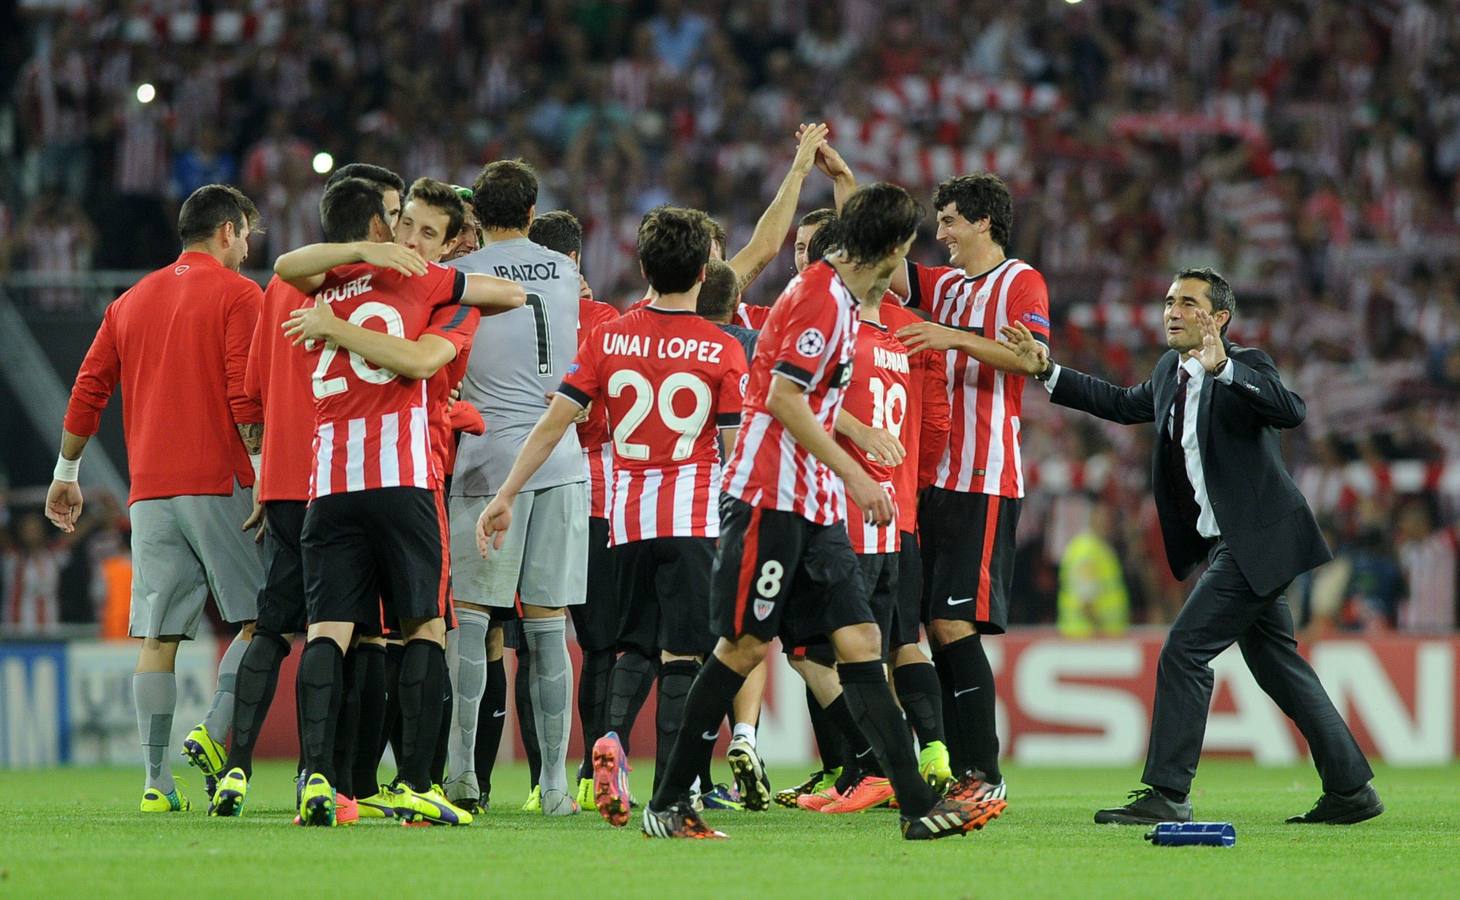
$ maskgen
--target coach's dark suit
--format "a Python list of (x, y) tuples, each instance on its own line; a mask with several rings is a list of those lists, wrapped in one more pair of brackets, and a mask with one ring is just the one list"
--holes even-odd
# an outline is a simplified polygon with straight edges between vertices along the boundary
[(1262, 351), (1225, 343), (1233, 383), (1221, 384), (1209, 372), (1202, 380), (1196, 431), (1206, 491), (1221, 537), (1214, 540), (1202, 537), (1189, 510), (1182, 507), (1177, 491), (1190, 484), (1180, 456), (1180, 435), (1169, 435), (1172, 408), (1178, 389), (1179, 354), (1172, 349), (1158, 361), (1149, 381), (1125, 389), (1062, 366), (1050, 395), (1053, 402), (1122, 424), (1157, 423), (1151, 478), (1170, 569), (1183, 579), (1205, 558), (1210, 563), (1172, 625), (1161, 654), (1144, 783), (1187, 793), (1198, 762), (1214, 683), (1209, 661), (1235, 641), (1258, 684), (1297, 725), (1308, 741), (1326, 791), (1353, 791), (1373, 777), (1368, 763), (1307, 662), (1297, 652), (1292, 619), (1283, 592), (1296, 576), (1332, 558), (1314, 518), (1281, 459), (1278, 430), (1301, 425), (1307, 410), (1301, 398), (1284, 387), (1270, 358)]

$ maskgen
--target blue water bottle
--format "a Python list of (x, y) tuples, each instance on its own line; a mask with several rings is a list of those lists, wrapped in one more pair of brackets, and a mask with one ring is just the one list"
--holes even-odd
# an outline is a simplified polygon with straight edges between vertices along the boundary
[(1234, 826), (1230, 823), (1206, 822), (1169, 822), (1157, 824), (1144, 838), (1157, 846), (1177, 846), (1200, 845), (1224, 847), (1232, 847), (1235, 843), (1236, 835)]

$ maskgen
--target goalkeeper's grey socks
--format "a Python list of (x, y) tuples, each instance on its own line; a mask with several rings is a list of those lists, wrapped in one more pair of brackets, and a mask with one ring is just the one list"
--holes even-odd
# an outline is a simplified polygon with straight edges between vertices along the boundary
[(572, 669), (566, 646), (566, 616), (554, 616), (547, 618), (524, 618), (521, 625), (532, 657), (529, 686), (542, 758), (540, 780), (544, 815), (566, 815), (575, 811), (573, 793), (569, 790), (565, 766), (572, 719)]

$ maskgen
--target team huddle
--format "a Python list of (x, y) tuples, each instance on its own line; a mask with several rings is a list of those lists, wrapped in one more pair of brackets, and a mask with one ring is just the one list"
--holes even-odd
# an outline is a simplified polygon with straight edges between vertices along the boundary
[[(469, 189), (356, 163), (334, 172), (319, 204), (324, 241), (280, 255), (265, 290), (239, 274), (259, 213), (247, 197), (227, 185), (200, 187), (181, 208), (182, 255), (114, 301), (75, 381), (47, 513), (64, 530), (80, 515), (79, 458), (116, 386), (125, 393), (134, 565), (131, 634), (144, 642), (134, 686), (146, 771), (144, 813), (190, 808), (169, 764), (178, 642), (195, 637), (208, 595), (241, 633), (223, 654), (211, 710), (183, 743), (182, 755), (205, 775), (209, 815), (241, 816), (247, 804), (255, 746), (294, 636), (305, 638), (298, 669), (298, 825), (329, 826), (370, 818), (464, 826), (487, 810), (506, 706), (505, 648), (517, 652), (516, 705), (534, 780), (527, 807), (555, 817), (592, 807), (618, 828), (636, 811), (649, 838), (719, 838), (702, 811), (783, 806), (832, 815), (894, 805), (905, 839), (934, 839), (978, 830), (1005, 811), (992, 670), (980, 637), (1005, 631), (1021, 497), (1020, 412), (1025, 377), (1046, 371), (1050, 324), (1046, 283), (1031, 265), (1006, 256), (1013, 215), (1008, 187), (988, 173), (943, 182), (931, 201), (949, 265), (927, 268), (906, 258), (925, 211), (903, 188), (885, 182), (860, 187), (820, 125), (802, 126), (790, 171), (747, 246), (728, 258), (725, 230), (702, 211), (662, 205), (643, 216), (636, 245), (647, 293), (625, 313), (594, 299), (579, 263), (583, 229), (569, 212), (537, 213), (538, 180), (521, 160), (490, 162)], [(773, 793), (755, 744), (768, 654), (775, 639), (804, 684), (821, 762), (805, 782)], [(648, 799), (630, 796), (628, 734), (656, 686), (654, 778)], [(739, 301), (794, 228), (797, 273), (769, 308)], [(803, 181), (816, 169), (832, 180), (837, 206), (794, 218)], [(728, 717), (730, 785), (715, 783), (711, 755)], [(570, 778), (568, 754), (575, 705), (585, 748)], [(376, 774), (389, 746), (398, 772), (383, 785)], [(582, 654), (577, 679), (568, 649), (568, 617)]]

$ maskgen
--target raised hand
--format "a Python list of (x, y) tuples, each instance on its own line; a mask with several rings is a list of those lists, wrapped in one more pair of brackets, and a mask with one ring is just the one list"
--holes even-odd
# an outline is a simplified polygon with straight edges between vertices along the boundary
[(1019, 357), (1023, 370), (1028, 375), (1037, 375), (1043, 372), (1049, 365), (1048, 349), (1043, 343), (1037, 340), (1023, 323), (1017, 321), (1001, 328), (1002, 339), (998, 343)]
[(1188, 356), (1198, 361), (1208, 373), (1217, 373), (1227, 361), (1227, 355), (1221, 339), (1220, 328), (1213, 315), (1197, 308), (1195, 315), (1202, 342), (1199, 346), (1188, 351)]
[(818, 155), (818, 148), (825, 142), (825, 138), (829, 133), (829, 128), (824, 123), (804, 124), (798, 129), (797, 135), (798, 145), (797, 152), (792, 164), (792, 170), (804, 176), (808, 174), (817, 161)]
[(359, 252), (362, 262), (375, 266), (391, 269), (405, 276), (413, 276), (424, 275), (427, 271), (427, 263), (416, 251), (394, 243), (378, 243), (368, 242), (361, 245)]
[(333, 335), (332, 329), (339, 320), (327, 304), (317, 299), (313, 305), (294, 310), (281, 326), (286, 336), (292, 339), (292, 344), (297, 345), (304, 341), (331, 340)]

